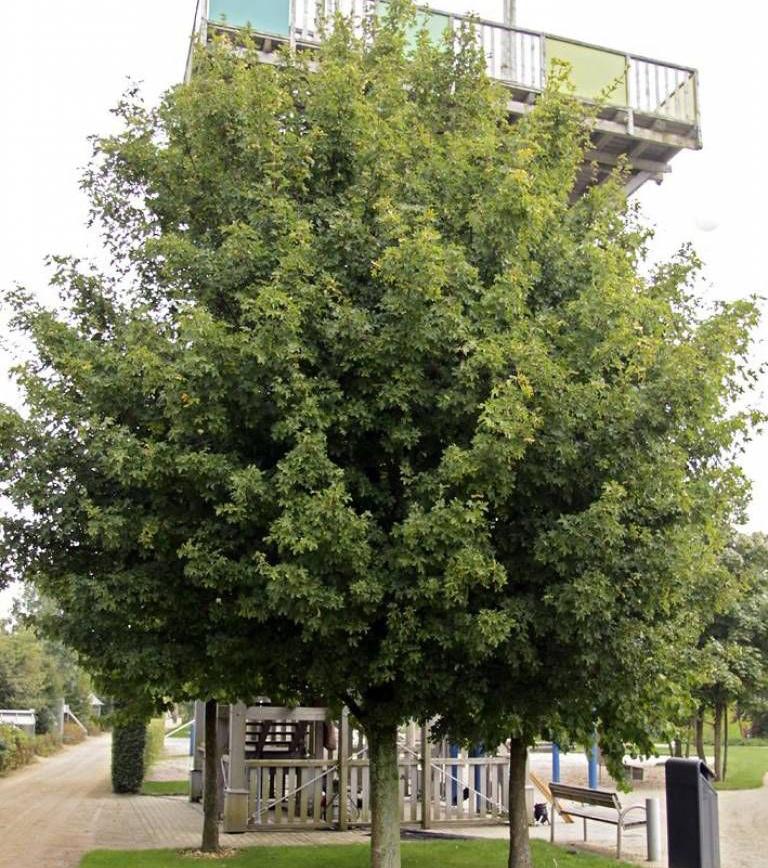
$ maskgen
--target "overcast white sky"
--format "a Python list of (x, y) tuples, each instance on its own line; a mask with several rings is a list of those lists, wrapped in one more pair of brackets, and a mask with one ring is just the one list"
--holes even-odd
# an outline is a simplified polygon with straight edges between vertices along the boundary
[[(111, 129), (110, 111), (129, 78), (143, 82), (145, 95), (152, 100), (182, 77), (196, 0), (26, 0), (3, 6), (4, 39), (0, 62), (3, 125), (0, 137), (0, 287), (19, 282), (44, 294), (47, 279), (42, 260), (50, 252), (98, 255), (97, 241), (85, 230), (86, 204), (78, 188), (79, 169), (89, 158), (88, 134)], [(765, 15), (762, 5), (735, 0), (726, 6), (694, 0), (645, 0), (641, 4), (610, 0), (518, 0), (518, 25), (699, 68), (704, 132), (704, 151), (679, 154), (662, 186), (648, 185), (638, 194), (649, 220), (658, 227), (655, 255), (668, 256), (685, 241), (692, 241), (706, 263), (706, 282), (700, 290), (712, 298), (730, 298), (768, 291), (765, 262), (768, 243), (765, 210), (768, 197), (764, 155), (768, 134), (765, 107)], [(768, 441), (764, 436), (753, 444), (743, 462), (755, 485), (749, 528), (768, 531), (768, 470), (762, 457)], [(461, 13), (471, 9), (488, 18), (501, 20), (502, 0), (433, 0), (431, 6)], [(6, 376), (8, 357), (0, 357), (0, 400), (16, 403), (14, 391)], [(8, 603), (8, 592), (0, 595), (0, 616)], [(766, 358), (765, 347), (756, 347), (755, 358)], [(760, 331), (768, 337), (768, 322)]]

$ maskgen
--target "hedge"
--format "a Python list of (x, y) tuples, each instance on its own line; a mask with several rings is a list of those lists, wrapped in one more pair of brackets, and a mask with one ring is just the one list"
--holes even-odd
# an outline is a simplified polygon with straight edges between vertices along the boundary
[(112, 788), (115, 793), (139, 793), (144, 777), (144, 753), (147, 740), (147, 727), (144, 721), (116, 724), (114, 725), (112, 740), (112, 763), (111, 768)]
[(46, 756), (52, 753), (60, 747), (60, 741), (54, 734), (31, 736), (16, 727), (5, 725), (0, 725), (0, 774), (16, 769), (31, 762), (36, 755)]
[(144, 767), (145, 773), (162, 755), (164, 750), (165, 730), (165, 721), (161, 718), (156, 718), (151, 720), (147, 727), (147, 734), (146, 743), (144, 751)]

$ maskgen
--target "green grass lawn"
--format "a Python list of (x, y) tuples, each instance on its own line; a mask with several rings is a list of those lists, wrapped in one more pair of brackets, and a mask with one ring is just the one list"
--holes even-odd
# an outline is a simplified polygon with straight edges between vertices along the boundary
[(723, 790), (751, 789), (761, 787), (764, 775), (768, 772), (768, 747), (759, 745), (750, 745), (746, 746), (729, 746), (727, 762), (726, 778), (724, 782), (716, 784), (716, 789)]
[[(95, 851), (86, 855), (81, 863), (81, 868), (188, 868), (192, 865), (224, 865), (236, 868), (368, 868), (369, 850), (366, 845), (326, 845), (320, 846), (262, 847), (241, 850), (233, 857), (213, 862), (170, 850), (154, 851)], [(459, 841), (438, 840), (434, 841), (402, 844), (403, 868), (502, 868), (506, 865), (507, 847), (505, 841)], [(535, 868), (631, 868), (628, 863), (586, 853), (570, 853), (563, 849), (535, 840), (532, 844)]]
[(141, 794), (146, 795), (189, 795), (189, 780), (165, 781), (145, 781), (142, 783)]

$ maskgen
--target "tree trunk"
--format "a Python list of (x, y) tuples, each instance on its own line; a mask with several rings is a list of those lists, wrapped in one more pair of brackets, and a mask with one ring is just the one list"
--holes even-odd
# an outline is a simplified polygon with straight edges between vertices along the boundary
[(722, 709), (723, 707), (721, 702), (716, 702), (714, 712), (714, 766), (715, 780), (722, 780)]
[(679, 738), (675, 738), (672, 742), (673, 753), (671, 754), (676, 758), (681, 758), (683, 755), (682, 747), (682, 743)]
[[(510, 742), (509, 766), (510, 770), (508, 799), (509, 807), (509, 845), (508, 868), (533, 868), (528, 829), (529, 821), (525, 797), (527, 746), (525, 740), (512, 738)], [(553, 817), (549, 822), (555, 822)]]
[(706, 756), (704, 748), (704, 709), (701, 707), (695, 721), (695, 738), (697, 755), (701, 761), (706, 762)]
[(727, 774), (728, 750), (729, 729), (728, 710), (727, 704), (724, 704), (723, 713), (723, 748), (722, 771), (722, 776), (721, 780), (725, 781)]
[(369, 746), (371, 794), (371, 868), (400, 868), (400, 825), (399, 780), (397, 737), (397, 727), (372, 727), (367, 730)]
[(202, 840), (201, 848), (203, 852), (217, 852), (219, 848), (218, 786), (217, 714), (217, 703), (215, 699), (208, 699), (205, 705), (205, 754), (203, 802), (204, 814)]

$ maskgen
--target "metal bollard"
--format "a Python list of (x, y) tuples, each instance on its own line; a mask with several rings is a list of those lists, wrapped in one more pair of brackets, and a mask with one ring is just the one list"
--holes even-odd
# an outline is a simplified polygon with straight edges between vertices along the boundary
[(648, 861), (661, 861), (661, 831), (660, 804), (658, 798), (647, 798), (645, 801), (646, 806), (647, 832), (647, 843)]

